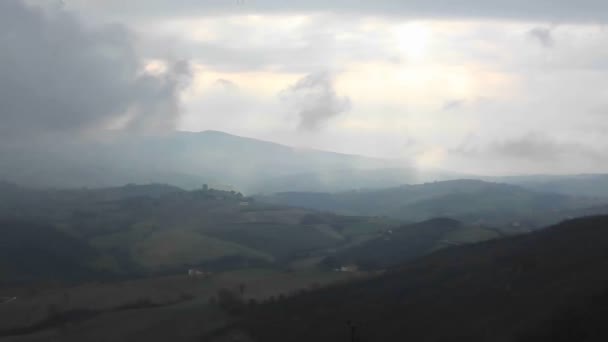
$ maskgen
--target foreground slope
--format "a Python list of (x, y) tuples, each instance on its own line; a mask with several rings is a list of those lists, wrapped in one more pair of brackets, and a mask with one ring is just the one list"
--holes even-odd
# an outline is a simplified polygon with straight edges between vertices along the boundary
[(97, 253), (94, 249), (80, 239), (74, 238), (59, 231), (54, 226), (11, 220), (0, 220), (0, 284), (8, 280), (14, 281), (25, 282), (42, 278), (62, 280), (89, 278), (100, 275), (87, 267), (86, 262), (95, 258)]
[(208, 338), (220, 341), (229, 336), (243, 335), (254, 341), (335, 341), (348, 340), (350, 332), (347, 322), (353, 322), (360, 341), (605, 341), (608, 336), (606, 309), (608, 298), (608, 216), (585, 218), (569, 221), (536, 233), (462, 247), (450, 248), (406, 265), (377, 278), (301, 295), (256, 309), (230, 330), (223, 330)]

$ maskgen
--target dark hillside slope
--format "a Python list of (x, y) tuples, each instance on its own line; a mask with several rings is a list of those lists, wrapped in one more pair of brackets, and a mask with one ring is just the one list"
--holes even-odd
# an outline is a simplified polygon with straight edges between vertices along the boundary
[(96, 256), (96, 251), (83, 241), (69, 236), (57, 230), (53, 226), (14, 220), (0, 220), (0, 285), (44, 279), (49, 280), (71, 280), (84, 278), (99, 274), (90, 270), (85, 264)]
[(608, 298), (608, 216), (572, 220), (536, 233), (460, 247), (449, 248), (409, 264), (377, 278), (297, 296), (277, 303), (263, 306), (244, 319), (236, 329), (246, 333), (256, 341), (347, 341), (349, 337), (348, 320), (355, 323), (360, 341), (606, 341), (608, 337), (608, 321), (606, 305)]
[(366, 269), (385, 268), (395, 266), (430, 253), (446, 246), (477, 242), (502, 237), (504, 234), (497, 230), (488, 228), (466, 225), (456, 220), (445, 218), (439, 218), (403, 226), (385, 231), (382, 235), (378, 237), (339, 252), (331, 257), (335, 263), (346, 264), (356, 263), (360, 268)]

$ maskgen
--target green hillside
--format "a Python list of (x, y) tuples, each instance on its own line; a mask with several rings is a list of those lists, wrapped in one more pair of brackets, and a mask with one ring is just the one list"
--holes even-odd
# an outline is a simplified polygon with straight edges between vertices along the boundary
[[(4, 191), (0, 191), (0, 216), (18, 222), (45, 222), (50, 239), (62, 239), (83, 247), (69, 249), (71, 254), (66, 260), (77, 260), (83, 271), (110, 276), (129, 276), (184, 271), (191, 267), (200, 267), (212, 270), (219, 270), (254, 266), (287, 267), (294, 259), (325, 254), (355, 241), (371, 238), (382, 227), (393, 225), (394, 221), (362, 217), (347, 217), (311, 210), (259, 203), (234, 191), (222, 191), (204, 187), (199, 190), (188, 191), (165, 185), (130, 185), (114, 188), (64, 190), (23, 188), (3, 183)], [(17, 263), (10, 268), (4, 266), (5, 281), (24, 279), (16, 270), (22, 270), (32, 276), (36, 274), (35, 267), (23, 268)], [(23, 229), (22, 238), (35, 245), (44, 245), (46, 235)], [(5, 261), (27, 252), (13, 248), (4, 250)], [(43, 249), (27, 257), (34, 262), (43, 256)], [(14, 234), (17, 228), (7, 223), (3, 229)], [(47, 277), (48, 273), (40, 272), (41, 277)], [(66, 270), (73, 267), (66, 262)]]
[(325, 259), (322, 263), (340, 265), (356, 264), (363, 269), (381, 269), (398, 265), (406, 261), (420, 257), (442, 248), (452, 246), (498, 238), (505, 235), (497, 230), (482, 227), (470, 226), (451, 219), (433, 219), (425, 222), (407, 225), (384, 231), (380, 236), (355, 246), (343, 250)]

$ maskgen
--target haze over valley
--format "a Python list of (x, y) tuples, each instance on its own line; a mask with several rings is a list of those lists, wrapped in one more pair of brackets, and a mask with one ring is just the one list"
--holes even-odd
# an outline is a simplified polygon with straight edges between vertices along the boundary
[(608, 3), (599, 0), (514, 2), (466, 0), (447, 4), (410, 0), (284, 2), (272, 0), (196, 1), (142, 0), (1, 0), (0, 11), (0, 342), (91, 341), (207, 341), (211, 342), (336, 341), (378, 342), (383, 341), (605, 341), (607, 337), (608, 187), (606, 73)]

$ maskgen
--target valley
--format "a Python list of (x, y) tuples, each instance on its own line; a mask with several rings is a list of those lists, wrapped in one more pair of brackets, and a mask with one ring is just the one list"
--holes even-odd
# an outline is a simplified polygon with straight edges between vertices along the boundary
[(193, 0), (0, 0), (0, 342), (608, 342), (608, 70), (606, 61), (608, 1), (386, 0), (363, 1)]
[[(279, 303), (283, 304), (332, 291), (376, 283), (400, 274), (400, 270), (450, 253), (463, 253), (488, 244), (524, 239), (543, 222), (558, 221), (566, 215), (600, 213), (604, 207), (598, 199), (541, 193), (508, 185), (465, 180), (442, 182), (384, 190), (330, 194), (282, 193), (273, 195), (245, 196), (235, 191), (217, 190), (205, 185), (195, 191), (162, 184), (154, 184), (92, 189), (52, 189), (28, 188), (4, 182), (0, 194), (0, 227), (5, 237), (0, 244), (0, 295), (11, 298), (0, 305), (0, 341), (84, 340), (99, 341), (135, 336), (153, 341), (176, 333), (185, 341), (197, 341), (203, 336), (222, 336), (227, 331), (237, 331), (241, 337), (240, 322), (252, 312), (271, 310)], [(533, 212), (538, 221), (528, 226), (521, 218)], [(530, 236), (544, 236), (549, 233), (541, 231)], [(512, 220), (521, 220), (521, 225), (513, 225)], [(428, 209), (427, 204), (443, 210)], [(257, 331), (248, 329), (244, 336)]]

